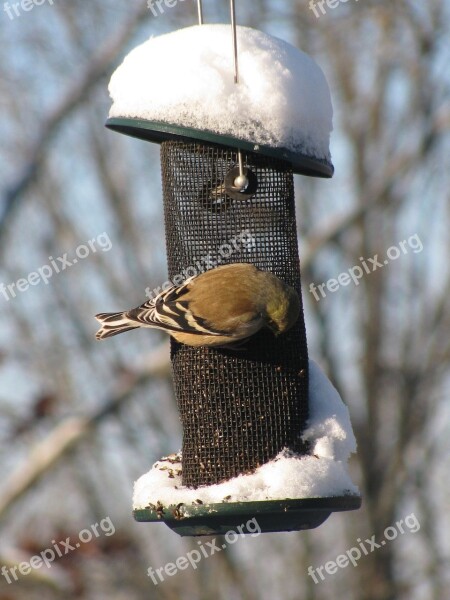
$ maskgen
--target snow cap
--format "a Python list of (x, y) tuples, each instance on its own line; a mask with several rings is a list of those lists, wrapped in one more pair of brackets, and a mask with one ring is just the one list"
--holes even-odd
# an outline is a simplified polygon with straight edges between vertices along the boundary
[(234, 82), (231, 26), (214, 24), (189, 27), (151, 38), (131, 51), (113, 74), (108, 88), (113, 102), (107, 123), (109, 128), (152, 141), (185, 137), (211, 142), (290, 160), (296, 172), (330, 178), (333, 172), (329, 147), (333, 113), (329, 89), (323, 72), (311, 57), (284, 41), (261, 31), (241, 26), (237, 28), (239, 74), (239, 84)]

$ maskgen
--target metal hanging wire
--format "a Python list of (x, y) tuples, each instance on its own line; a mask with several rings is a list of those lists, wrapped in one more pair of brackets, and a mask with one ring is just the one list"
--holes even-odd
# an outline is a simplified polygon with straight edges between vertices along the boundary
[[(233, 54), (234, 66), (234, 81), (236, 84), (239, 83), (239, 72), (238, 57), (237, 34), (236, 17), (235, 4), (235, 0), (230, 0), (231, 23), (232, 29)], [(202, 0), (197, 0), (198, 14), (199, 25), (203, 25), (204, 23), (203, 9)]]
[(237, 36), (236, 18), (235, 7), (235, 0), (230, 0), (231, 18), (232, 33), (233, 43), (234, 71), (234, 81), (236, 84), (239, 83), (239, 74), (238, 59)]
[[(232, 29), (233, 54), (234, 64), (234, 83), (239, 85), (239, 70), (238, 55), (237, 32), (235, 0), (230, 0), (231, 23)], [(239, 189), (244, 190), (248, 185), (248, 178), (244, 175), (243, 160), (240, 148), (238, 151), (239, 173), (239, 177), (236, 179), (235, 184)]]
[[(235, 0), (230, 0), (231, 25), (232, 29), (233, 62), (234, 66), (234, 83), (239, 85), (239, 69), (238, 54), (237, 31), (236, 17)], [(238, 149), (239, 176), (235, 181), (235, 185), (238, 189), (243, 190), (247, 188), (249, 182), (244, 173), (244, 169), (242, 153), (240, 149)], [(203, 25), (204, 23), (202, 0), (197, 0), (198, 14), (199, 25)]]

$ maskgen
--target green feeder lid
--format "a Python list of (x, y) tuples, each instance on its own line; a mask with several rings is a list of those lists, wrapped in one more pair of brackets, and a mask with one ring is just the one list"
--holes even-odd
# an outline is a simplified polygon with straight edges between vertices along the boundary
[[(182, 504), (164, 506), (160, 504), (156, 506), (152, 505), (145, 509), (135, 509), (132, 514), (137, 522), (163, 522), (181, 536), (200, 536), (223, 535), (230, 531), (252, 534), (258, 531), (263, 532), (297, 531), (315, 528), (322, 524), (333, 512), (356, 510), (361, 507), (361, 497), (357, 495), (346, 495), (334, 497), (277, 500), (229, 503), (201, 504), (190, 505)], [(252, 530), (256, 521), (258, 530)], [(248, 526), (253, 519), (252, 529)]]
[(334, 169), (332, 163), (324, 159), (320, 159), (284, 148), (252, 143), (232, 136), (219, 134), (209, 131), (174, 125), (164, 122), (153, 121), (137, 118), (108, 118), (105, 125), (110, 129), (140, 139), (157, 143), (169, 140), (191, 142), (195, 140), (233, 148), (285, 161), (291, 163), (294, 172), (301, 175), (328, 178), (333, 177)]

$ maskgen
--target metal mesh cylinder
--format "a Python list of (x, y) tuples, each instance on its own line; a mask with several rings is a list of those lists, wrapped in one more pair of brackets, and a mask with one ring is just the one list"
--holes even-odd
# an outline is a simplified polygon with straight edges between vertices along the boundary
[[(286, 446), (299, 453), (306, 453), (306, 444), (300, 439), (308, 414), (308, 358), (303, 309), (296, 324), (289, 332), (276, 338), (270, 331), (264, 329), (237, 350), (187, 347), (172, 340), (172, 360), (175, 390), (183, 428), (182, 461), (182, 483), (190, 487), (216, 483), (253, 470), (274, 457)], [(270, 271), (296, 289), (301, 300), (300, 278), (295, 213), (293, 175), (289, 163), (244, 153), (244, 163), (257, 177), (257, 192), (250, 198), (236, 200), (223, 193), (223, 183), (226, 175), (237, 163), (237, 151), (213, 145), (170, 141), (161, 144), (161, 156), (169, 277), (175, 283), (186, 277), (223, 264), (242, 262), (252, 263), (261, 269)]]

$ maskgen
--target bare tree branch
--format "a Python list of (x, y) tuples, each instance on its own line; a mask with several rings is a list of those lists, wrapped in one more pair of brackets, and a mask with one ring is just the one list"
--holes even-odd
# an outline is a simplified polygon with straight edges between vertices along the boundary
[(134, 372), (127, 371), (118, 383), (118, 389), (115, 395), (104, 403), (92, 416), (75, 416), (68, 418), (61, 423), (43, 440), (30, 449), (26, 463), (20, 467), (5, 481), (0, 496), (0, 518), (9, 510), (18, 499), (23, 495), (69, 451), (81, 441), (86, 435), (97, 427), (105, 418), (118, 411), (125, 400), (129, 398), (136, 389), (146, 383), (153, 377), (166, 376), (169, 363), (168, 356), (168, 343), (164, 343), (140, 363), (138, 370)]
[(88, 95), (102, 77), (109, 72), (118, 54), (135, 29), (149, 13), (146, 2), (138, 5), (126, 23), (113, 35), (90, 61), (85, 71), (69, 87), (61, 100), (47, 117), (35, 142), (30, 149), (28, 159), (18, 178), (4, 193), (3, 208), (0, 217), (0, 241), (4, 233), (6, 223), (13, 210), (17, 207), (18, 203), (36, 176), (45, 158), (48, 145), (57, 131), (59, 126), (67, 117), (73, 111), (86, 99)]

